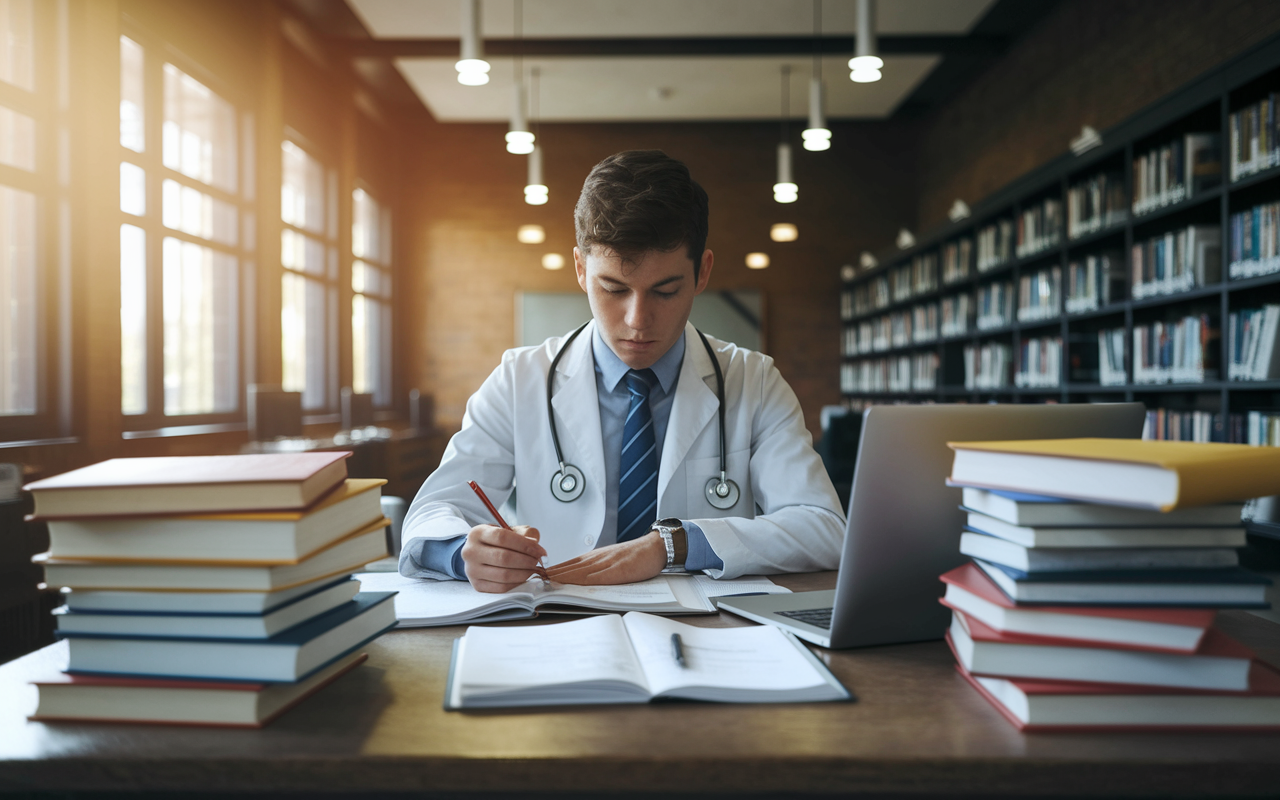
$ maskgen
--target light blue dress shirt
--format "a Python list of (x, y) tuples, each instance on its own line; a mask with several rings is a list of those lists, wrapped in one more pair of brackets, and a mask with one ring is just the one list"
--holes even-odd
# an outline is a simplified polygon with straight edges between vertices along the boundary
[[(618, 493), (623, 428), (630, 405), (629, 393), (622, 379), (630, 368), (615, 354), (595, 330), (592, 339), (606, 476), (606, 506), (603, 528), (597, 547), (616, 543)], [(651, 389), (649, 400), (660, 464), (662, 447), (686, 347), (684, 335), (651, 367), (660, 384)], [(424, 541), (417, 561), (428, 569), (448, 574), (456, 579), (465, 579), (465, 568), (460, 552), (465, 540), (465, 535), (449, 539)], [(723, 561), (714, 553), (701, 529), (694, 523), (684, 519), (683, 523), (688, 535), (688, 552), (685, 567), (691, 571), (723, 568)]]

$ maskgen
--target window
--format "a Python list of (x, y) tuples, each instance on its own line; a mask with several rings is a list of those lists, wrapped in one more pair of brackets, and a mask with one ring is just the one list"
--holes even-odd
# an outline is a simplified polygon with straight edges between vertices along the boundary
[(351, 315), (352, 337), (352, 387), (355, 392), (372, 394), (375, 406), (385, 408), (391, 404), (391, 222), (389, 210), (382, 207), (364, 189), (356, 189), (353, 194), (353, 227), (352, 306)]
[(336, 409), (337, 371), (338, 284), (336, 175), (293, 141), (285, 141), (282, 146), (283, 165), (281, 258), (283, 267), (281, 320), (282, 342), (282, 381), (285, 391), (301, 391), (304, 410), (331, 412)]
[(15, 441), (55, 436), (66, 427), (60, 422), (67, 408), (62, 366), (69, 364), (66, 300), (68, 253), (60, 233), (69, 220), (69, 189), (65, 164), (59, 164), (53, 143), (68, 135), (69, 114), (65, 94), (52, 89), (67, 69), (65, 60), (53, 57), (65, 32), (55, 25), (55, 15), (66, 10), (33, 0), (0, 0), (0, 440)]
[(252, 159), (252, 119), (221, 94), (177, 64), (158, 60), (162, 47), (141, 45), (139, 36), (120, 37), (120, 156), (121, 406), (131, 430), (179, 425), (242, 421), (244, 325), (240, 299), (253, 245), (252, 180), (240, 180), (242, 165)]

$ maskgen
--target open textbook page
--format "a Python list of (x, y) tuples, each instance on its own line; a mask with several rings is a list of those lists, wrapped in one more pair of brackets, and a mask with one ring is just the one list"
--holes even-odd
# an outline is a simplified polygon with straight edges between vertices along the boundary
[[(637, 611), (622, 616), (608, 615), (545, 626), (506, 628), (471, 628), (456, 643), (445, 705), (450, 709), (610, 703), (641, 703), (657, 698), (750, 703), (847, 700), (852, 698), (828, 670), (791, 635), (770, 626), (738, 628), (699, 628)], [(674, 632), (683, 638), (684, 667), (675, 662), (671, 642)]]
[(554, 583), (546, 584), (536, 578), (506, 593), (496, 594), (478, 592), (465, 581), (434, 581), (403, 577), (396, 573), (363, 573), (356, 576), (361, 582), (363, 591), (396, 591), (396, 614), (399, 627), (438, 626), (528, 618), (540, 613), (580, 613), (640, 610), (662, 614), (689, 614), (714, 613), (714, 606), (691, 576), (660, 576), (643, 582), (613, 586), (583, 586)]

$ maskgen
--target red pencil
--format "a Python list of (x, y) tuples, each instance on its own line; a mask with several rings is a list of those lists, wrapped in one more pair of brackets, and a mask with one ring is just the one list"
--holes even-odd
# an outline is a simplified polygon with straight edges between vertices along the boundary
[(501, 528), (510, 530), (510, 526), (504, 520), (496, 508), (491, 502), (481, 487), (474, 481), (469, 481), (469, 486), (477, 495), (494, 518)]

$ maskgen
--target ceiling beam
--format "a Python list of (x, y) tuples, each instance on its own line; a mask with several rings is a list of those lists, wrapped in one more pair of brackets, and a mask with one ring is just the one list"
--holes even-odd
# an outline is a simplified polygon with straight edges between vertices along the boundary
[[(720, 56), (812, 56), (816, 51), (826, 55), (853, 54), (853, 39), (849, 36), (791, 36), (787, 37), (682, 37), (485, 39), (484, 53), (494, 56), (557, 57)], [(947, 35), (913, 36), (882, 35), (877, 37), (878, 52), (885, 55), (951, 55), (992, 56), (1003, 52), (1009, 40), (1002, 36)], [(447, 38), (415, 39), (334, 39), (330, 42), (343, 46), (351, 58), (450, 58), (459, 55), (460, 40)]]

